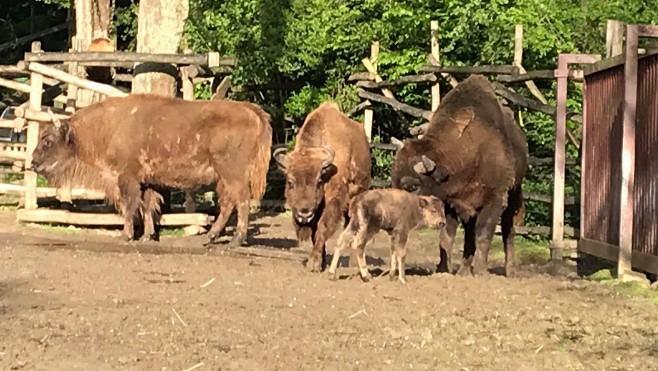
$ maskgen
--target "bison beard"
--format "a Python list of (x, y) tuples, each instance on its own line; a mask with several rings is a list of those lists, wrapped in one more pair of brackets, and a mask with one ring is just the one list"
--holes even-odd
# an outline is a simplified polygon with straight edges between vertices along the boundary
[(70, 123), (43, 127), (38, 145), (33, 155), (33, 167), (52, 179), (87, 185), (95, 183), (105, 190), (109, 201), (118, 206), (124, 220), (124, 236), (133, 240), (135, 219), (138, 214), (144, 215), (146, 231), (153, 231), (154, 217), (158, 217), (161, 198), (154, 190), (159, 186), (191, 190), (215, 183), (219, 201), (220, 213), (208, 233), (208, 243), (212, 243), (223, 229), (230, 215), (237, 206), (239, 223), (231, 245), (240, 245), (246, 240), (250, 198), (261, 199), (265, 190), (266, 173), (269, 165), (272, 134), (269, 115), (255, 104), (232, 101), (189, 101), (152, 95), (137, 94), (122, 98), (110, 98), (77, 111), (70, 119)]
[(481, 75), (472, 75), (448, 93), (432, 118), (426, 133), (419, 139), (408, 139), (398, 146), (392, 173), (393, 186), (420, 194), (434, 194), (445, 202), (447, 225), (440, 239), (441, 259), (438, 270), (450, 270), (450, 258), (459, 219), (463, 222), (465, 234), (463, 259), (458, 274), (467, 275), (485, 273), (487, 268), (487, 259), (496, 224), (500, 218), (506, 255), (505, 267), (507, 277), (514, 274), (513, 240), (514, 234), (514, 218), (518, 216), (523, 207), (521, 183), (527, 168), (527, 144), (523, 132), (516, 124), (510, 110), (501, 107), (489, 81)]
[(312, 271), (320, 271), (326, 266), (325, 243), (337, 231), (341, 217), (345, 219), (345, 225), (348, 221), (347, 213), (350, 199), (369, 188), (371, 167), (368, 141), (362, 125), (347, 118), (334, 103), (324, 103), (308, 115), (297, 136), (294, 150), (287, 154), (285, 149), (278, 149), (273, 156), (279, 168), (286, 176), (285, 197), (293, 212), (293, 221), (299, 242), (311, 239), (314, 245), (306, 266)]

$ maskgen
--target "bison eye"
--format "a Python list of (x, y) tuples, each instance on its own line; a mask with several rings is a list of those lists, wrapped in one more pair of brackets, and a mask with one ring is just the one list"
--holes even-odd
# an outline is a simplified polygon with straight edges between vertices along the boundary
[(415, 193), (420, 188), (419, 185), (415, 184), (408, 184), (410, 185), (406, 185), (405, 188), (408, 192)]
[(46, 147), (50, 147), (52, 143), (52, 141), (48, 139), (47, 139), (43, 141), (43, 145)]

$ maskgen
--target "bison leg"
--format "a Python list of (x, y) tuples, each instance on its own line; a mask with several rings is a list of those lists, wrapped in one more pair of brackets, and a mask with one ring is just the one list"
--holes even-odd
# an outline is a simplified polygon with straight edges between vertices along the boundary
[(119, 178), (119, 189), (121, 200), (121, 208), (124, 221), (124, 227), (123, 231), (124, 237), (127, 241), (132, 241), (134, 238), (134, 222), (143, 203), (140, 184), (132, 177), (125, 175), (121, 175)]
[(406, 245), (408, 237), (407, 233), (398, 232), (394, 232), (392, 236), (392, 240), (395, 245), (394, 250), (395, 250), (394, 254), (397, 262), (398, 276), (398, 280), (403, 284), (407, 284), (406, 277), (406, 269), (405, 265), (406, 255)]
[(219, 214), (212, 226), (207, 235), (207, 242), (203, 245), (208, 246), (213, 244), (224, 228), (231, 214), (234, 210), (236, 206), (236, 202), (232, 194), (227, 191), (231, 188), (223, 184), (223, 180), (220, 179), (217, 183), (217, 193), (219, 196), (218, 204), (219, 208)]
[(312, 233), (313, 247), (306, 266), (311, 272), (318, 272), (323, 270), (326, 264), (326, 242), (337, 230), (342, 213), (338, 203), (336, 201), (327, 203), (318, 222), (317, 229)]
[(144, 229), (142, 240), (157, 240), (155, 226), (159, 221), (160, 211), (160, 204), (162, 201), (162, 196), (158, 194), (155, 190), (148, 188), (142, 192), (143, 206), (142, 217)]
[(389, 276), (391, 281), (395, 280), (395, 275), (398, 268), (398, 264), (396, 252), (396, 238), (393, 232), (389, 233), (389, 234), (391, 246), (390, 247), (390, 267)]
[(503, 208), (503, 200), (496, 198), (484, 207), (480, 212), (477, 218), (475, 227), (476, 241), (476, 249), (474, 258), (473, 275), (480, 275), (487, 272), (487, 264), (489, 252), (496, 225), (501, 215), (501, 212)]
[(357, 229), (352, 224), (348, 224), (346, 228), (343, 230), (339, 236), (336, 247), (334, 251), (331, 263), (328, 271), (331, 279), (336, 280), (337, 278), (337, 269), (340, 258), (345, 249), (352, 244)]
[(514, 243), (515, 230), (514, 227), (514, 220), (520, 212), (522, 212), (523, 203), (522, 190), (520, 186), (518, 186), (508, 192), (508, 205), (503, 212), (501, 220), (501, 229), (503, 242), (505, 250), (505, 274), (508, 278), (514, 276), (515, 270)]
[(369, 231), (367, 226), (363, 226), (365, 227), (360, 228), (355, 237), (353, 243), (353, 247), (359, 267), (359, 274), (361, 278), (364, 282), (369, 282), (372, 278), (372, 277), (367, 268), (366, 256), (365, 251), (365, 247), (368, 242), (371, 238), (373, 234)]
[(242, 202), (238, 204), (237, 209), (237, 225), (235, 234), (231, 241), (230, 240), (229, 246), (233, 247), (237, 247), (242, 245), (246, 241), (247, 237), (248, 226), (249, 218), (249, 200)]
[(467, 222), (463, 223), (464, 227), (464, 249), (463, 254), (462, 261), (461, 265), (456, 274), (462, 276), (468, 276), (472, 275), (472, 263), (476, 248), (475, 235), (475, 231), (476, 217), (471, 217)]
[(454, 244), (457, 228), (459, 223), (456, 215), (452, 211), (446, 210), (446, 225), (444, 230), (440, 231), (440, 258), (439, 263), (437, 266), (437, 273), (449, 273), (452, 271), (451, 256), (454, 250)]

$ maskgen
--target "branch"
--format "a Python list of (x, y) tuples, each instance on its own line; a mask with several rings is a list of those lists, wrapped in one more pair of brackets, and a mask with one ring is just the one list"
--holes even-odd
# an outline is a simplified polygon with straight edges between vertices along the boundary
[(370, 101), (367, 100), (362, 102), (348, 111), (346, 114), (346, 116), (350, 117), (360, 112), (366, 108), (371, 106), (372, 105)]
[(415, 117), (422, 118), (428, 120), (431, 116), (431, 112), (420, 109), (400, 102), (393, 98), (389, 98), (382, 95), (371, 93), (360, 88), (357, 89), (357, 93), (361, 98), (377, 102), (386, 104), (392, 107), (394, 110), (403, 112)]

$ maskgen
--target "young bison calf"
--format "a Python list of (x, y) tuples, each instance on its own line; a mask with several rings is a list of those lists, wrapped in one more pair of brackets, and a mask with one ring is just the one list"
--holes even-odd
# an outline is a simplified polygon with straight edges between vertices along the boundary
[(406, 283), (405, 274), (405, 266), (406, 244), (409, 232), (414, 228), (425, 226), (441, 230), (445, 225), (444, 203), (439, 199), (433, 196), (419, 196), (400, 189), (380, 189), (367, 191), (356, 196), (351, 200), (349, 210), (350, 222), (339, 236), (338, 241), (329, 270), (331, 277), (336, 280), (336, 271), (341, 252), (350, 245), (355, 249), (361, 277), (364, 282), (370, 281), (371, 276), (367, 269), (365, 257), (365, 246), (378, 231), (383, 229), (388, 232), (391, 240), (391, 263), (390, 274), (391, 280), (395, 279), (394, 273), (397, 267), (399, 273), (398, 278), (400, 282)]

